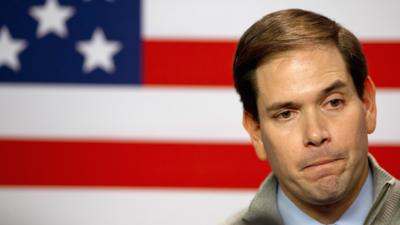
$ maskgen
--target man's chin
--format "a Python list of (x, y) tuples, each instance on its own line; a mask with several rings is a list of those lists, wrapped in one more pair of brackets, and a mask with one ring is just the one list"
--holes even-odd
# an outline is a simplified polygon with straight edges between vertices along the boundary
[(338, 202), (343, 199), (346, 194), (346, 189), (337, 178), (338, 177), (327, 177), (318, 181), (318, 182), (311, 191), (309, 191), (310, 199), (314, 205), (330, 205), (335, 203)]
[(312, 204), (317, 205), (331, 205), (341, 201), (344, 198), (345, 194), (343, 191), (337, 190), (327, 190), (323, 191), (318, 191), (318, 193), (313, 193), (313, 195), (311, 198)]
[(321, 206), (327, 206), (332, 205), (338, 202), (343, 199), (343, 195), (341, 195), (337, 193), (330, 193), (329, 195), (321, 196), (314, 196), (312, 201), (311, 204)]

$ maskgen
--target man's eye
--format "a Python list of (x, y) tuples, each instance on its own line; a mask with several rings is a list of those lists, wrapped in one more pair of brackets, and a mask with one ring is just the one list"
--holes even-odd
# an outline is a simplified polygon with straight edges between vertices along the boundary
[(289, 111), (286, 111), (279, 113), (277, 116), (278, 119), (284, 119), (282, 120), (288, 119), (292, 116), (293, 112)]
[(341, 106), (343, 104), (343, 100), (341, 99), (335, 99), (331, 100), (328, 102), (329, 106), (333, 108), (337, 108)]

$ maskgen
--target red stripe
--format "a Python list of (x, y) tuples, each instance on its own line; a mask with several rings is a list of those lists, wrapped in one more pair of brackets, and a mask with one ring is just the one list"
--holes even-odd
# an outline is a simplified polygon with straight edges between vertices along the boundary
[(144, 41), (144, 72), (144, 78), (143, 82), (146, 84), (167, 85), (232, 85), (232, 65), (235, 48), (235, 42), (229, 42), (173, 41), (147, 41)]
[[(24, 141), (2, 140), (0, 144), (0, 185), (52, 185), (105, 186), (180, 187), (245, 188), (256, 188), (268, 173), (270, 169), (265, 163), (259, 161), (254, 154), (251, 146), (247, 145), (214, 144), (128, 143), (79, 142), (51, 141)], [(376, 147), (371, 150), (380, 163), (395, 176), (400, 177), (400, 146), (394, 147)]]
[(176, 144), (136, 143), (111, 143), (79, 142), (0, 141), (0, 183), (12, 185), (80, 185), (89, 186), (93, 185), (100, 186), (152, 186), (175, 187), (255, 187), (268, 172), (264, 165), (257, 160), (249, 146), (231, 145)]
[[(154, 85), (209, 85), (213, 86), (217, 85), (228, 86), (232, 86), (232, 65), (236, 42), (230, 41), (221, 42), (215, 41), (178, 41), (156, 40), (144, 40), (144, 83)], [(365, 42), (363, 46), (369, 65), (370, 73), (378, 87), (400, 87), (400, 74), (397, 63), (400, 50), (400, 41), (391, 43), (369, 42)]]
[(400, 42), (394, 42), (392, 43), (364, 43), (363, 47), (367, 60), (369, 68), (369, 73), (373, 79), (377, 87), (382, 87), (399, 88), (400, 86), (399, 58), (398, 56), (400, 52)]

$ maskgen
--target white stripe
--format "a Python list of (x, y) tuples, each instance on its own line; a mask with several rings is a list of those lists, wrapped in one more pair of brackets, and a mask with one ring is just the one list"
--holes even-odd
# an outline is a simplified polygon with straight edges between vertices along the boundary
[(0, 103), (3, 107), (0, 113), (0, 136), (13, 137), (93, 139), (123, 139), (146, 140), (217, 141), (222, 140), (235, 141), (246, 140), (241, 124), (241, 106), (237, 97), (231, 88), (168, 88), (114, 87), (104, 86), (100, 87), (76, 86), (13, 86), (5, 85), (0, 87)]
[(37, 189), (5, 188), (0, 188), (0, 217), (1, 224), (14, 225), (126, 225), (189, 225), (219, 224), (235, 212), (248, 206), (255, 191), (208, 190), (157, 190), (135, 189), (120, 190), (82, 189), (51, 189), (47, 188)]
[(200, 38), (211, 39), (209, 38), (223, 39), (238, 38), (251, 24), (267, 13), (277, 10), (287, 8), (301, 8), (318, 12), (335, 20), (349, 29), (362, 39), (376, 39), (383, 40), (400, 38), (400, 27), (398, 23), (400, 16), (398, 12), (400, 8), (400, 1), (394, 0), (354, 0), (350, 1), (344, 0), (304, 0), (300, 1), (296, 0), (263, 1), (257, 0), (220, 0), (216, 1), (210, 0), (204, 0), (200, 1), (196, 0), (147, 0), (143, 2), (143, 29), (145, 38)]
[(375, 132), (369, 137), (370, 143), (378, 145), (400, 145), (400, 105), (398, 104), (400, 101), (400, 89), (378, 89), (376, 98), (378, 110), (377, 123), (377, 127)]
[[(232, 88), (182, 87), (148, 87), (80, 86), (44, 86), (22, 85), (0, 85), (0, 103), (2, 107), (0, 113), (0, 137), (12, 138), (71, 139), (123, 140), (197, 142), (217, 142), (244, 143), (248, 142), (248, 137), (241, 125), (241, 104), (238, 96)], [(386, 144), (400, 144), (400, 131), (398, 127), (400, 123), (400, 108), (397, 103), (400, 98), (400, 89), (385, 90), (381, 89), (377, 92), (378, 112), (378, 126), (376, 132), (371, 138), (371, 143)]]

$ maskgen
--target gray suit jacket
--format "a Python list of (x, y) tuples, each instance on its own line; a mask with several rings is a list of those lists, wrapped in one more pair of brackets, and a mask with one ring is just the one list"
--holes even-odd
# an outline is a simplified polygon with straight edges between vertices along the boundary
[[(374, 193), (374, 202), (365, 222), (363, 223), (366, 225), (370, 225), (374, 224), (379, 225), (400, 225), (400, 182), (393, 177), (381, 168), (373, 157), (369, 154), (369, 163), (373, 173)], [(277, 208), (276, 200), (277, 187), (278, 181), (272, 172), (262, 184), (260, 188), (248, 208), (241, 211), (234, 215), (222, 224), (220, 225), (283, 225), (281, 217)]]

